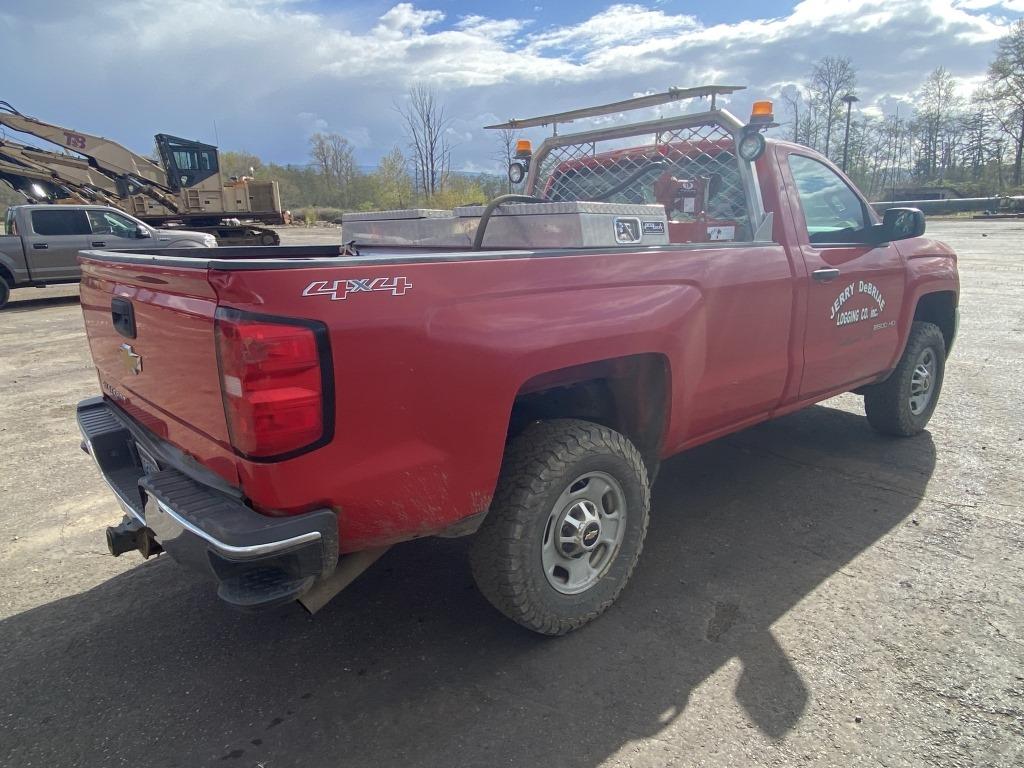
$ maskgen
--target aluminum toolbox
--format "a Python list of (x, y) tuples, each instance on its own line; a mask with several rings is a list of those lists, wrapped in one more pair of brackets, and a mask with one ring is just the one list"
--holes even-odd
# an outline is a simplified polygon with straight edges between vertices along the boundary
[[(543, 203), (509, 203), (498, 208), (492, 215), (487, 227), (483, 245), (492, 248), (528, 248), (632, 247), (668, 244), (668, 228), (664, 206), (571, 201)], [(483, 205), (457, 207), (452, 211), (429, 209), (415, 209), (347, 214), (343, 216), (344, 238), (363, 245), (470, 247), (484, 210)]]

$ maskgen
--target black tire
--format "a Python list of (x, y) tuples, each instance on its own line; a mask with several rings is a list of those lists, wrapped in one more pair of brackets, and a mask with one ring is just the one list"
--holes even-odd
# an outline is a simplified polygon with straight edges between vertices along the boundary
[(0, 309), (3, 309), (7, 304), (9, 302), (11, 289), (5, 277), (0, 276)]
[(278, 236), (274, 233), (263, 233), (260, 237), (260, 244), (263, 246), (273, 246), (278, 245), (280, 241)]
[[(530, 630), (547, 635), (561, 635), (576, 629), (598, 617), (616, 600), (632, 573), (641, 552), (649, 521), (650, 493), (646, 469), (638, 450), (622, 434), (588, 421), (554, 420), (532, 424), (508, 444), (491, 509), (473, 543), (469, 558), (474, 578), (482, 594), (503, 614)], [(597, 559), (601, 568), (593, 568), (594, 583), (576, 594), (564, 594), (551, 584), (544, 565), (546, 543), (561, 519), (555, 507), (561, 505), (563, 495), (580, 488), (579, 477), (589, 476), (611, 478), (617, 484), (614, 492), (624, 503), (621, 541)], [(601, 553), (597, 550), (583, 554), (588, 563)], [(599, 510), (604, 525), (609, 526), (606, 509)], [(580, 530), (580, 542), (588, 537)]]
[[(895, 369), (884, 382), (865, 388), (864, 397), (867, 419), (873, 428), (883, 434), (907, 437), (920, 433), (926, 426), (933, 413), (938, 401), (944, 377), (945, 355), (946, 350), (944, 336), (935, 324), (924, 322), (914, 322), (903, 354)], [(934, 369), (929, 379), (929, 399), (916, 413), (911, 402), (916, 369), (929, 354), (934, 358)]]

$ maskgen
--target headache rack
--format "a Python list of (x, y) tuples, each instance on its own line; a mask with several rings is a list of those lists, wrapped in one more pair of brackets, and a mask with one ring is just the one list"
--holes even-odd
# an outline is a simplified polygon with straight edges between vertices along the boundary
[[(772, 218), (764, 210), (753, 162), (739, 158), (740, 140), (760, 142), (757, 152), (744, 155), (755, 159), (765, 144), (759, 132), (770, 122), (770, 103), (762, 102), (769, 112), (748, 126), (717, 105), (717, 98), (743, 89), (739, 86), (708, 85), (695, 88), (676, 88), (619, 102), (512, 121), (486, 128), (514, 130), (551, 126), (553, 131), (534, 154), (528, 141), (520, 142), (510, 169), (510, 182), (523, 185), (522, 193), (499, 196), (485, 205), (464, 206), (450, 210), (414, 209), (343, 214), (345, 237), (360, 245), (480, 249), (544, 249), (656, 247), (678, 244), (764, 242), (772, 240)], [(709, 99), (708, 110), (635, 122), (608, 121), (607, 125), (576, 133), (558, 134), (557, 127), (578, 120), (610, 116), (691, 99)]]
[[(515, 130), (551, 126), (553, 132), (528, 158), (523, 194), (550, 202), (599, 200), (627, 204), (664, 204), (672, 242), (771, 240), (771, 216), (765, 214), (754, 165), (737, 157), (737, 145), (750, 127), (717, 105), (717, 98), (743, 90), (743, 86), (707, 85), (693, 88), (678, 88), (617, 102), (524, 119), (515, 119), (485, 128)], [(580, 132), (559, 134), (558, 126), (585, 119), (614, 115), (694, 99), (709, 99), (707, 110), (636, 122), (619, 122)]]

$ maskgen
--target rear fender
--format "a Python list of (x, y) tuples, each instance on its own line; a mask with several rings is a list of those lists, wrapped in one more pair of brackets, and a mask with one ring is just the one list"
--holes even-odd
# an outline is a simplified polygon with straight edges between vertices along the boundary
[[(702, 293), (698, 287), (684, 282), (553, 291), (466, 301), (436, 309), (428, 324), (433, 340), (452, 339), (476, 357), (473, 397), (451, 405), (464, 413), (464, 426), (479, 431), (468, 444), (495, 446), (486, 452), (486, 465), (479, 456), (463, 459), (482, 470), (476, 481), (490, 498), (497, 481), (506, 439), (513, 424), (514, 405), (525, 396), (590, 381), (605, 381), (615, 410), (605, 421), (637, 442), (650, 467), (655, 465), (674, 414), (669, 404), (687, 402), (694, 379), (686, 376), (685, 371), (702, 372), (705, 366), (706, 336)], [(496, 403), (504, 403), (505, 421), (495, 423)], [(649, 387), (648, 398), (640, 391)], [(479, 408), (470, 416), (464, 411)]]
[(30, 282), (31, 278), (26, 261), (20, 239), (17, 237), (18, 243), (16, 252), (9, 248), (0, 249), (0, 273), (12, 288), (18, 285)]

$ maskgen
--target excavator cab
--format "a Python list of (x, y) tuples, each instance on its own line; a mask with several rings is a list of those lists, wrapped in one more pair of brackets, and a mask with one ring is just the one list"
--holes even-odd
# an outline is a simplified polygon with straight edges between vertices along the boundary
[(168, 184), (173, 191), (196, 187), (203, 181), (211, 177), (218, 177), (217, 186), (220, 187), (218, 154), (215, 146), (165, 134), (157, 134), (155, 138), (162, 165), (167, 175)]

